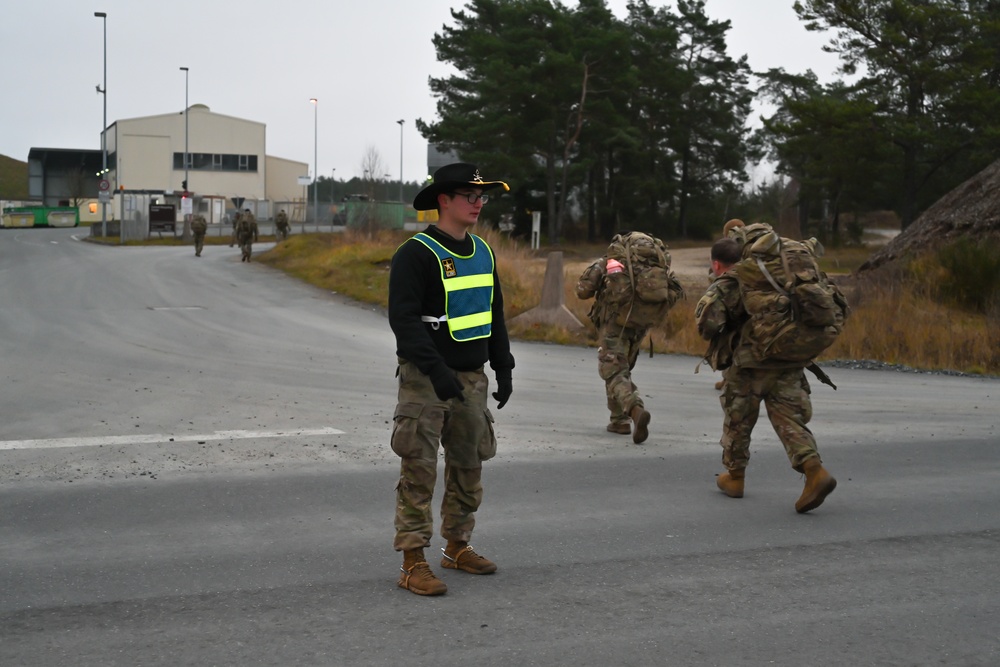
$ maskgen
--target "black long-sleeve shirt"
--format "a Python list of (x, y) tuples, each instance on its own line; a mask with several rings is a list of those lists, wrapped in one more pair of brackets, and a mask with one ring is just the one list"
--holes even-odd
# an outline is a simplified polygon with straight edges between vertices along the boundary
[[(509, 372), (514, 366), (503, 310), (503, 297), (497, 271), (494, 264), (491, 336), (485, 338), (459, 342), (451, 338), (446, 321), (436, 330), (421, 320), (421, 315), (438, 316), (445, 314), (445, 297), (439, 259), (431, 250), (418, 241), (408, 240), (399, 247), (392, 259), (389, 283), (388, 318), (397, 342), (397, 355), (415, 364), (421, 372), (431, 376), (434, 369), (442, 364), (454, 370), (463, 371), (476, 370), (488, 361), (495, 372)], [(460, 242), (431, 225), (423, 231), (458, 256), (467, 256), (473, 253), (474, 242), (468, 235)]]

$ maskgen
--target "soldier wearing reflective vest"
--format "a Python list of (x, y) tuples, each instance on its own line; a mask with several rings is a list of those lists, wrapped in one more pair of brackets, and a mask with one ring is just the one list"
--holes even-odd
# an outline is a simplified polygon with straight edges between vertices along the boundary
[(441, 595), (448, 589), (435, 575), (423, 554), (433, 535), (432, 498), (436, 479), (439, 446), (444, 452), (444, 491), (441, 509), (441, 535), (446, 541), (440, 566), (473, 574), (495, 573), (497, 565), (475, 551), (469, 543), (483, 494), (481, 479), (482, 463), (496, 455), (492, 413), (487, 405), (490, 384), (484, 369), (487, 361), (495, 374), (497, 409), (503, 408), (511, 394), (513, 361), (504, 317), (502, 292), (492, 248), (472, 232), (491, 190), (510, 190), (502, 181), (483, 181), (475, 164), (457, 163), (438, 168), (432, 180), (415, 198), (412, 206), (419, 211), (437, 210), (439, 220), (403, 243), (394, 254), (390, 268), (388, 312), (390, 325), (396, 338), (399, 388), (391, 440), (392, 449), (401, 459), (401, 472), (396, 494), (394, 550), (404, 552), (398, 586), (419, 595)]

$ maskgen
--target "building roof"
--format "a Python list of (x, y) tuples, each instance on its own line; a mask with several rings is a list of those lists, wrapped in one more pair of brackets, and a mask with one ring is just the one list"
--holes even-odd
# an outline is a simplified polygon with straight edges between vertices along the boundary
[[(266, 124), (262, 122), (214, 112), (206, 104), (196, 103), (188, 107), (189, 113), (208, 113), (221, 118), (224, 118), (257, 125), (266, 126)], [(116, 122), (123, 123), (131, 121), (137, 121), (161, 118), (171, 118), (184, 114), (183, 108), (181, 111), (128, 118), (119, 118)]]

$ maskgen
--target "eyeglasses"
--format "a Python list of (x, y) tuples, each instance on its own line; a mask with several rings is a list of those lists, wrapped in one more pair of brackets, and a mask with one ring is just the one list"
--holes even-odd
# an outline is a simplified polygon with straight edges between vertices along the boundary
[(470, 204), (475, 205), (480, 200), (484, 205), (489, 201), (490, 195), (473, 193), (452, 193), (452, 196), (464, 198)]

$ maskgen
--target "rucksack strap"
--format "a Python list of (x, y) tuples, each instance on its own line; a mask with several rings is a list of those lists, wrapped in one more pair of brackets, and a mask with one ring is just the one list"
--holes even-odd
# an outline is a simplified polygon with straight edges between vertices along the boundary
[[(780, 286), (765, 266), (763, 261), (760, 256), (756, 256), (755, 258), (758, 266), (762, 273), (775, 290), (786, 297), (789, 296), (788, 292)], [(786, 274), (788, 271), (787, 262), (784, 261), (784, 255), (782, 255), (783, 262), (785, 266)]]

